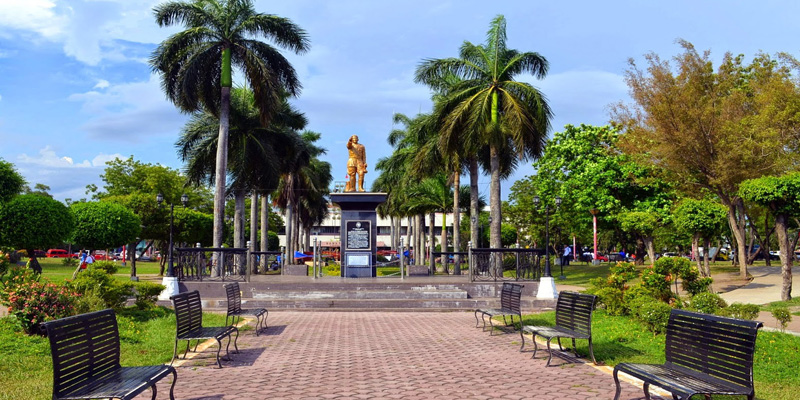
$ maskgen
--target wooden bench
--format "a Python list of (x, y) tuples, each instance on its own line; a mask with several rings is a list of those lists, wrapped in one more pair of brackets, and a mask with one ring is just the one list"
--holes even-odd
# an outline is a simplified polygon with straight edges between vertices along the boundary
[[(572, 338), (572, 349), (576, 357), (580, 357), (576, 349), (576, 339), (588, 339), (589, 352), (594, 363), (597, 363), (593, 354), (593, 350), (591, 330), (591, 320), (597, 297), (594, 295), (563, 291), (558, 294), (555, 326), (522, 326), (522, 332), (532, 333), (532, 340), (535, 346), (532, 358), (535, 358), (538, 347), (535, 339), (537, 335), (546, 339), (549, 356), (546, 366), (549, 366), (553, 355), (550, 345), (552, 339), (556, 338), (561, 351), (564, 351), (560, 338)], [(520, 351), (525, 348), (524, 334)]]
[(687, 399), (696, 394), (704, 394), (708, 399), (712, 394), (727, 395), (745, 395), (749, 399), (755, 399), (753, 379), (753, 360), (758, 329), (763, 326), (761, 322), (723, 317), (681, 310), (672, 309), (667, 327), (665, 352), (666, 356), (666, 364), (619, 364), (613, 369), (616, 388), (615, 400), (619, 399), (621, 390), (618, 374), (622, 372), (644, 381), (645, 398), (650, 399), (649, 386), (654, 385), (671, 392), (674, 399)]
[(170, 399), (174, 399), (173, 391), (177, 378), (176, 370), (171, 366), (166, 365), (131, 367), (120, 367), (120, 340), (115, 313), (110, 309), (60, 319), (42, 324), (49, 339), (53, 366), (53, 399), (85, 399), (106, 398), (131, 399), (151, 387), (153, 400), (157, 394), (156, 383), (171, 373), (173, 378), (170, 390)]
[(485, 317), (489, 316), (490, 331), (490, 335), (493, 335), (494, 327), (491, 319), (496, 316), (503, 316), (503, 320), (506, 326), (510, 326), (506, 320), (506, 316), (510, 316), (512, 326), (514, 322), (513, 318), (516, 314), (521, 324), (521, 312), (520, 308), (521, 294), (521, 290), (524, 286), (519, 284), (504, 282), (501, 290), (500, 299), (500, 308), (494, 309), (475, 309), (476, 329), (480, 324), (480, 320), (477, 319), (480, 312), (483, 323), (482, 330), (485, 331), (486, 323)]
[(268, 316), (268, 310), (264, 308), (241, 309), (241, 293), (238, 282), (224, 284), (226, 290), (227, 302), (226, 325), (228, 325), (228, 319), (231, 318), (231, 325), (236, 325), (242, 316), (254, 316), (257, 320), (255, 332), (258, 337), (260, 329), (266, 329), (267, 327), (266, 321)]
[[(228, 338), (226, 349), (226, 361), (230, 359), (229, 347), (231, 340), (231, 336), (234, 332), (236, 335), (234, 342), (235, 349), (234, 353), (238, 353), (238, 330), (235, 326), (213, 327), (202, 327), (202, 306), (199, 293), (196, 289), (195, 291), (178, 294), (170, 297), (171, 298), (176, 316), (176, 332), (175, 345), (171, 365), (177, 356), (177, 348), (179, 340), (187, 340), (186, 350), (184, 354), (185, 359), (189, 349), (191, 340), (196, 340), (215, 339), (218, 343), (218, 349), (216, 355), (216, 362), (221, 369), (223, 367), (220, 361), (221, 341), (226, 337)], [(198, 342), (194, 350), (196, 351)]]

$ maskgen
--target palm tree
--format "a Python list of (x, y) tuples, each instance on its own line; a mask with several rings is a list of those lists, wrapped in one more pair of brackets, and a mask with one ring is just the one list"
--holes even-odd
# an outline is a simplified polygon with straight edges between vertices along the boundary
[[(319, 222), (324, 218), (327, 211), (327, 199), (328, 189), (332, 180), (331, 168), (329, 163), (320, 161), (317, 157), (326, 153), (326, 149), (319, 147), (314, 144), (322, 136), (318, 133), (307, 131), (299, 135), (302, 145), (295, 152), (288, 154), (285, 159), (288, 166), (282, 170), (286, 171), (281, 177), (281, 181), (275, 195), (275, 201), (277, 205), (286, 211), (286, 253), (289, 258), (293, 256), (299, 242), (299, 231), (301, 221), (309, 228), (311, 223)], [(326, 211), (321, 210), (324, 205)]]
[(151, 56), (150, 63), (153, 69), (161, 74), (162, 86), (168, 98), (183, 112), (208, 111), (219, 118), (218, 144), (216, 154), (213, 246), (221, 247), (223, 237), (227, 158), (232, 76), (232, 67), (239, 67), (254, 95), (255, 104), (260, 112), (261, 122), (266, 126), (272, 113), (281, 101), (281, 95), (284, 91), (297, 96), (301, 87), (294, 68), (276, 48), (253, 37), (267, 37), (280, 46), (299, 54), (307, 51), (309, 44), (305, 31), (285, 18), (256, 12), (251, 0), (195, 0), (190, 2), (180, 1), (169, 1), (155, 7), (154, 12), (157, 24), (162, 27), (177, 24), (184, 25), (187, 29), (171, 36), (161, 43)]
[(492, 20), (485, 45), (475, 45), (467, 41), (461, 46), (459, 58), (427, 59), (417, 68), (415, 80), (429, 85), (435, 89), (440, 87), (446, 76), (453, 75), (461, 80), (449, 89), (441, 104), (444, 115), (440, 131), (442, 145), (446, 152), (454, 152), (463, 142), (473, 149), (488, 147), (488, 158), (491, 175), (490, 194), (490, 207), (493, 220), (490, 227), (491, 247), (501, 247), (501, 196), (500, 181), (502, 177), (503, 153), (515, 155), (517, 159), (540, 156), (549, 130), (552, 113), (542, 93), (532, 85), (514, 80), (515, 76), (527, 72), (540, 79), (546, 75), (548, 67), (547, 59), (535, 52), (520, 52), (506, 47), (506, 19), (501, 15)]
[[(302, 144), (292, 129), (303, 128), (307, 122), (304, 115), (292, 107), (285, 96), (273, 116), (271, 124), (266, 128), (261, 124), (258, 112), (253, 105), (253, 93), (246, 88), (237, 88), (232, 91), (231, 102), (231, 111), (232, 121), (228, 146), (229, 155), (227, 169), (232, 177), (228, 190), (236, 199), (234, 247), (244, 246), (243, 233), (243, 216), (244, 196), (247, 191), (251, 192), (252, 201), (257, 201), (256, 192), (269, 193), (275, 190), (279, 183), (280, 171), (286, 166), (282, 161), (283, 155), (289, 153)], [(185, 170), (189, 181), (197, 183), (203, 182), (214, 183), (216, 166), (214, 157), (219, 137), (216, 132), (220, 120), (209, 112), (197, 112), (192, 115), (176, 145), (180, 157), (186, 164)], [(267, 220), (268, 207), (262, 206), (262, 221)], [(262, 237), (266, 239), (268, 227), (262, 223)], [(261, 248), (266, 251), (266, 245)]]

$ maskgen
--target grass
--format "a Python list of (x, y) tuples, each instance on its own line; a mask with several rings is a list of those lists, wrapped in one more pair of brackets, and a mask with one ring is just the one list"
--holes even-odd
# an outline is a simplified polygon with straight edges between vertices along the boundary
[[(61, 258), (38, 258), (39, 262), (42, 268), (42, 277), (54, 283), (63, 283), (64, 281), (72, 279), (72, 275), (77, 266), (64, 266)], [(144, 277), (152, 276), (156, 277), (159, 271), (159, 262), (145, 262), (137, 261), (136, 265), (137, 271), (137, 276)], [(121, 266), (121, 262), (117, 261), (119, 268), (118, 273), (113, 275), (115, 278), (123, 280), (130, 280), (130, 262), (124, 267)], [(27, 258), (23, 258), (23, 262), (27, 262)]]
[[(23, 333), (17, 328), (13, 317), (0, 318), (0, 385), (3, 389), (0, 393), (0, 400), (25, 399), (50, 399), (52, 391), (52, 367), (48, 339), (40, 336), (29, 336)], [(160, 307), (150, 311), (142, 311), (131, 308), (121, 311), (117, 316), (121, 345), (121, 365), (126, 366), (136, 366), (168, 363), (172, 356), (175, 333), (175, 315), (170, 309)], [(224, 315), (205, 313), (203, 319), (205, 326), (223, 326), (225, 319)]]
[[(664, 351), (665, 345), (665, 335), (653, 335), (640, 323), (626, 316), (610, 316), (603, 310), (596, 310), (593, 317), (593, 332), (594, 353), (598, 362), (613, 366), (621, 362), (636, 363), (663, 363), (665, 359)], [(797, 389), (800, 385), (800, 374), (796, 374), (797, 355), (800, 350), (800, 337), (778, 332), (763, 331), (758, 334), (754, 365), (754, 376), (757, 399), (789, 400), (797, 398)], [(523, 325), (554, 325), (554, 312), (523, 316)], [(588, 355), (588, 341), (577, 340), (579, 354)], [(728, 400), (735, 397), (720, 397)]]

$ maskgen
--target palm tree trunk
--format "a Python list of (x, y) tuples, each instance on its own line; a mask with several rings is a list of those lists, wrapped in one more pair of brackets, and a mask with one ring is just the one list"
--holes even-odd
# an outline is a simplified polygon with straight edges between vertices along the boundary
[[(406, 238), (405, 245), (407, 245), (409, 250), (413, 247), (412, 242), (412, 232), (416, 232), (413, 227), (413, 219), (410, 215), (407, 218), (407, 225)], [(408, 263), (408, 259), (406, 259), (406, 263)]]
[[(269, 223), (268, 216), (269, 211), (268, 202), (268, 198), (269, 196), (265, 194), (261, 196), (261, 213), (260, 228), (261, 232), (260, 251), (269, 251), (268, 240)], [(264, 260), (264, 257), (261, 258)]]
[[(258, 251), (257, 234), (258, 212), (258, 195), (255, 190), (251, 190), (251, 206), (250, 221), (249, 251)], [(247, 260), (248, 266), (253, 274), (257, 272), (257, 266), (254, 261), (256, 257), (252, 257)]]
[[(458, 253), (461, 249), (460, 228), (460, 195), (459, 191), (460, 187), (460, 171), (455, 171), (453, 180), (454, 184), (454, 188), (453, 225), (453, 235), (454, 251)], [(460, 260), (460, 255), (454, 255), (454, 268), (453, 275), (461, 275)]]
[(245, 192), (241, 190), (236, 190), (234, 193), (235, 206), (234, 221), (234, 236), (233, 240), (234, 242), (233, 247), (238, 248), (244, 247), (243, 238), (244, 240), (244, 216), (245, 196)]
[(470, 240), (473, 247), (480, 247), (479, 242), (479, 233), (478, 226), (480, 213), (479, 206), (479, 197), (478, 182), (479, 176), (477, 159), (473, 157), (469, 162), (470, 182)]
[(436, 270), (435, 257), (432, 255), (435, 250), (435, 212), (433, 212), (429, 215), (430, 221), (430, 231), (429, 238), (430, 236), (429, 259), (429, 266), (431, 275), (435, 274)]
[[(213, 247), (217, 248), (221, 247), (223, 242), (226, 178), (227, 156), (229, 123), (231, 86), (222, 86), (221, 91), (220, 114), (219, 119), (220, 123), (216, 158), (215, 175), (215, 188), (214, 205), (213, 228)], [(221, 264), (218, 262), (219, 258), (219, 254), (215, 252), (214, 257), (216, 266), (212, 272), (212, 276), (219, 276)]]
[(415, 265), (424, 265), (425, 252), (424, 239), (425, 234), (424, 231), (424, 222), (421, 216), (418, 213), (415, 217), (415, 244), (414, 255)]
[[(442, 222), (441, 243), (440, 241), (441, 251), (443, 253), (448, 251), (447, 246), (446, 216), (447, 212), (443, 209), (442, 216)], [(448, 263), (449, 259), (447, 255), (444, 254), (440, 257), (443, 264), (444, 273), (449, 274), (449, 265)]]
[[(492, 220), (490, 224), (490, 248), (502, 248), (501, 233), (501, 222), (502, 218), (501, 209), (500, 170), (500, 162), (498, 153), (495, 146), (490, 146), (490, 165), (491, 171), (490, 194), (490, 216)], [(502, 276), (501, 258), (499, 253), (494, 256), (495, 276)]]
[(290, 198), (287, 205), (286, 216), (286, 221), (285, 228), (286, 232), (285, 237), (285, 248), (286, 264), (291, 264), (291, 257), (293, 256), (292, 247), (293, 242), (292, 239), (293, 222), (294, 218), (293, 211), (293, 202)]

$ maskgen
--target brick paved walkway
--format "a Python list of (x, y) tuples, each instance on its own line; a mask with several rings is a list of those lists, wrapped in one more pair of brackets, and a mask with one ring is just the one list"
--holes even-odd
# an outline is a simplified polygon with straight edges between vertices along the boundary
[[(256, 338), (252, 331), (244, 332), (239, 340), (240, 353), (221, 370), (213, 367), (213, 347), (178, 367), (176, 398), (196, 400), (271, 399), (577, 399), (612, 399), (614, 394), (613, 377), (590, 366), (554, 358), (553, 366), (546, 368), (543, 359), (531, 360), (531, 352), (519, 353), (519, 334), (490, 335), (474, 327), (475, 321), (472, 313), (286, 312), (270, 312), (268, 332)], [(642, 391), (625, 383), (622, 399), (642, 399)], [(168, 398), (166, 379), (159, 387), (159, 400)], [(147, 391), (140, 399), (150, 398)]]

